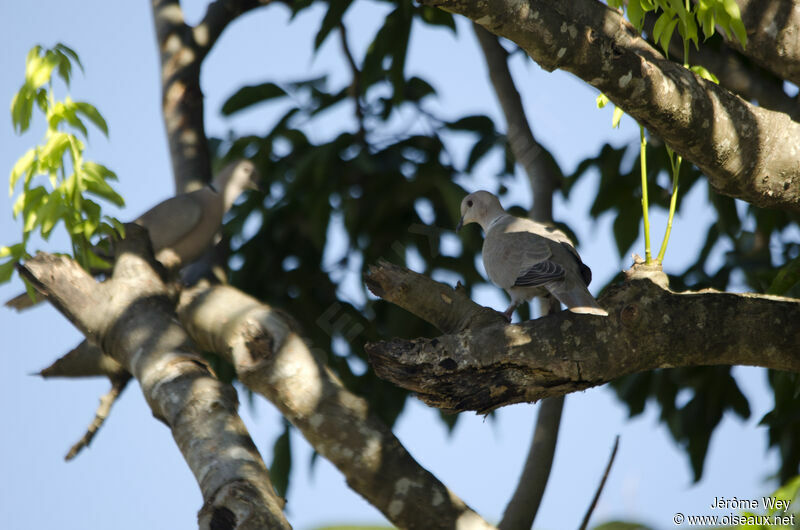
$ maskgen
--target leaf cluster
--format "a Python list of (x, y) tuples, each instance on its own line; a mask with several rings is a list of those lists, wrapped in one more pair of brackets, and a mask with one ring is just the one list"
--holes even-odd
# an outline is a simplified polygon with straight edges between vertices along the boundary
[(14, 97), (11, 105), (12, 123), (18, 132), (23, 133), (29, 129), (34, 111), (41, 113), (46, 120), (47, 128), (43, 142), (29, 149), (13, 166), (9, 179), (9, 193), (12, 197), (21, 183), (13, 207), (13, 218), (22, 217), (22, 238), (20, 242), (0, 248), (0, 259), (7, 259), (0, 266), (0, 283), (10, 280), (16, 262), (29, 256), (27, 244), (31, 235), (37, 231), (47, 241), (59, 223), (63, 223), (71, 240), (73, 257), (87, 269), (106, 268), (109, 264), (95, 252), (92, 241), (100, 236), (114, 236), (123, 226), (114, 218), (103, 214), (101, 204), (92, 200), (90, 195), (123, 207), (124, 201), (108, 182), (116, 179), (116, 175), (107, 167), (84, 158), (85, 145), (81, 138), (88, 139), (87, 120), (107, 136), (108, 128), (104, 118), (94, 106), (86, 102), (74, 101), (67, 95), (62, 101), (55, 98), (53, 84), (54, 72), (69, 86), (73, 62), (82, 68), (77, 54), (65, 45), (59, 44), (52, 49), (32, 48), (26, 59), (25, 81)]

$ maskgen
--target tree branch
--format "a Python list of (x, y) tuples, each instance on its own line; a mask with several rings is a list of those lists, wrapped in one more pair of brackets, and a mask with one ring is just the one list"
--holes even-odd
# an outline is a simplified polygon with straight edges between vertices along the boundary
[(93, 420), (90, 424), (82, 438), (72, 446), (65, 457), (66, 461), (72, 460), (80, 451), (89, 446), (94, 437), (102, 426), (107, 418), (113, 405), (126, 387), (131, 377), (129, 374), (125, 373), (117, 377), (111, 378), (111, 389), (100, 398), (100, 403), (97, 409)]
[(242, 14), (255, 8), (269, 4), (272, 0), (217, 0), (209, 4), (203, 20), (194, 29), (186, 24), (179, 0), (152, 0), (152, 5), (157, 42), (160, 54), (162, 85), (162, 108), (171, 157), (176, 192), (186, 192), (200, 187), (211, 180), (211, 158), (204, 126), (204, 107), (199, 75), (202, 62), (228, 24)]
[(594, 496), (590, 504), (579, 528), (579, 530), (586, 530), (592, 514), (599, 500), (601, 494), (603, 490), (616, 456), (619, 444), (619, 435), (617, 435), (605, 470)]
[(193, 30), (193, 36), (200, 52), (200, 60), (202, 61), (214, 45), (221, 34), (234, 19), (251, 10), (270, 4), (272, 0), (215, 0), (209, 4), (204, 18)]
[(424, 4), (435, 5), (470, 18), (493, 32), (517, 43), (546, 70), (561, 68), (574, 74), (605, 93), (609, 98), (706, 173), (712, 187), (720, 193), (743, 199), (759, 206), (800, 212), (800, 158), (791, 146), (800, 145), (800, 124), (793, 122), (787, 115), (752, 105), (719, 86), (700, 78), (681, 66), (669, 61), (637, 34), (634, 28), (615, 10), (593, 0), (576, 0), (569, 2), (498, 0), (423, 0)]
[(293, 329), (290, 319), (280, 311), (269, 307), (231, 287), (223, 286), (208, 287), (200, 285), (182, 293), (178, 311), (179, 318), (198, 346), (223, 356), (233, 364), (242, 383), (252, 390), (267, 397), (303, 434), (319, 453), (331, 461), (345, 476), (349, 485), (383, 513), (391, 522), (401, 528), (416, 529), (452, 529), (468, 523), (470, 528), (493, 528), (433, 476), (416, 462), (386, 426), (371, 413), (366, 401), (349, 392)]
[(154, 415), (169, 426), (178, 446), (196, 477), (205, 501), (199, 516), (200, 528), (207, 528), (221, 516), (232, 522), (229, 528), (290, 528), (269, 480), (267, 470), (236, 411), (238, 404), (235, 391), (215, 378), (201, 357), (194, 351), (188, 337), (176, 321), (165, 295), (167, 289), (154, 269), (155, 264), (145, 229), (129, 223), (126, 227), (126, 239), (120, 241), (112, 279), (100, 285), (71, 259), (40, 253), (19, 269), (21, 273), (47, 295), (49, 300), (87, 336), (136, 378)]
[(182, 10), (177, 0), (152, 0), (157, 43), (160, 52), (162, 95), (162, 109), (170, 151), (176, 193), (190, 191), (200, 187), (211, 180), (211, 170), (210, 153), (203, 123), (204, 115), (203, 97), (199, 80), (200, 67), (204, 54), (195, 39), (192, 28), (185, 23)]
[[(414, 392), (429, 405), (448, 410), (471, 410), (486, 412), (505, 405), (561, 395), (599, 385), (628, 374), (662, 368), (720, 365), (747, 365), (800, 372), (800, 356), (796, 350), (800, 340), (800, 329), (794, 323), (800, 321), (800, 300), (756, 294), (738, 294), (710, 291), (675, 293), (639, 277), (636, 265), (628, 281), (610, 287), (600, 301), (610, 316), (602, 318), (563, 312), (517, 325), (498, 323), (476, 326), (432, 339), (422, 338), (411, 340), (396, 339), (366, 345), (371, 364), (379, 376)], [(409, 270), (402, 275), (411, 292), (437, 291), (455, 297), (455, 290)], [(428, 314), (432, 309), (419, 310), (412, 301), (392, 290), (371, 289), (385, 300), (410, 307), (415, 314)], [(375, 281), (393, 275), (391, 269), (370, 276)], [(443, 315), (435, 315), (426, 320), (432, 323), (446, 319)], [(439, 305), (438, 311), (449, 309)], [(419, 300), (420, 307), (428, 301)]]
[(491, 81), (507, 123), (507, 136), (511, 150), (516, 160), (527, 173), (533, 196), (533, 204), (530, 210), (532, 219), (541, 222), (552, 222), (552, 194), (560, 183), (559, 175), (555, 174), (551, 165), (540, 154), (544, 151), (534, 137), (523, 107), (520, 95), (515, 86), (507, 64), (508, 53), (498, 41), (497, 37), (477, 24), (473, 23), (473, 29), (485, 57)]
[(516, 489), (504, 512), (502, 520), (498, 526), (499, 530), (505, 530), (528, 529), (532, 527), (548, 482), (553, 462), (563, 408), (565, 396), (557, 396), (542, 400), (539, 410), (536, 424), (528, 455)]
[(129, 373), (117, 361), (102, 352), (99, 347), (83, 339), (81, 343), (58, 359), (49, 366), (37, 373), (44, 378), (61, 377), (77, 378), (81, 377), (104, 376), (113, 379)]
[[(714, 47), (706, 43), (698, 49), (689, 46), (689, 61), (691, 65), (701, 65), (717, 76), (721, 86), (737, 94), (747, 101), (757, 101), (760, 106), (787, 114), (796, 122), (800, 116), (800, 107), (783, 89), (783, 81), (772, 73), (748, 60), (739, 52), (724, 44)], [(675, 33), (670, 42), (669, 52), (673, 58), (683, 58), (683, 44), (679, 34)], [(647, 35), (652, 36), (655, 23), (657, 17), (648, 15), (645, 19), (644, 30)]]
[(351, 71), (352, 79), (350, 86), (350, 94), (353, 100), (358, 128), (358, 137), (363, 141), (366, 136), (365, 121), (365, 116), (361, 100), (361, 73), (357, 65), (349, 47), (346, 27), (341, 20), (338, 25), (341, 47)]
[(732, 35), (726, 40), (728, 45), (738, 50), (780, 77), (800, 86), (800, 0), (735, 0), (739, 6), (743, 22), (747, 31), (748, 40), (745, 49)]

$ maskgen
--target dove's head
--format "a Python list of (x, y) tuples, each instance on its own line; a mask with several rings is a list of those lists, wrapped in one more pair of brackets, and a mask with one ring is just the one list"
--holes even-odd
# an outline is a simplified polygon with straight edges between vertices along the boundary
[(229, 209), (242, 192), (246, 189), (260, 190), (260, 175), (252, 161), (241, 159), (233, 162), (225, 166), (215, 177), (213, 182), (213, 186), (218, 192), (223, 194), (226, 212)]
[(491, 193), (486, 191), (477, 191), (466, 196), (461, 203), (461, 219), (456, 229), (457, 232), (462, 226), (476, 221), (486, 231), (490, 223), (499, 216), (504, 214), (505, 212), (497, 197)]

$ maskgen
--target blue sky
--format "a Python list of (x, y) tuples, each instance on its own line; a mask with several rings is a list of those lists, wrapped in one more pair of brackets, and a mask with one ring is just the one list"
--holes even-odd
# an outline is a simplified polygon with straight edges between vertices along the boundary
[[(202, 496), (166, 428), (152, 418), (137, 385), (130, 385), (90, 449), (68, 464), (62, 460), (69, 446), (82, 435), (108, 382), (100, 380), (44, 381), (32, 375), (79, 342), (80, 334), (51, 307), (43, 306), (20, 315), (0, 307), (3, 365), (0, 375), (0, 418), (5, 432), (0, 441), (0, 520), (13, 529), (194, 528)], [(633, 422), (608, 388), (596, 388), (567, 397), (556, 460), (536, 528), (577, 527), (600, 477), (616, 434), (622, 435), (618, 457), (593, 519), (594, 524), (613, 518), (636, 519), (660, 528), (671, 528), (673, 513), (707, 514), (715, 496), (753, 498), (769, 492), (774, 485), (764, 480), (777, 463), (776, 453), (766, 453), (766, 430), (756, 423), (772, 406), (763, 369), (734, 369), (754, 413), (748, 422), (727, 416), (712, 439), (703, 482), (693, 485), (687, 458), (659, 423), (653, 406)], [(147, 2), (5, 2), (0, 9), (0, 101), (8, 105), (23, 79), (25, 53), (35, 44), (66, 43), (79, 53), (87, 73), (74, 76), (72, 98), (95, 103), (110, 124), (110, 139), (92, 131), (87, 156), (114, 169), (121, 178), (118, 187), (128, 204), (117, 216), (129, 220), (173, 192), (160, 104), (157, 54), (150, 10)], [(447, 434), (435, 411), (412, 399), (394, 432), (418, 460), (488, 520), (497, 522), (515, 485), (530, 441), (537, 406), (518, 405), (501, 409), (493, 420), (465, 413), (451, 436)], [(289, 24), (286, 8), (276, 5), (244, 16), (227, 30), (207, 60), (202, 75), (208, 131), (216, 135), (266, 131), (277, 109), (266, 105), (230, 120), (220, 116), (221, 103), (242, 84), (299, 79), (333, 67), (338, 69), (331, 82), (342, 83), (346, 75), (336, 39), (330, 39), (315, 58), (311, 58), (311, 36), (324, 12), (314, 8)], [(610, 130), (611, 109), (596, 110), (595, 91), (567, 73), (548, 73), (517, 55), (511, 65), (537, 138), (552, 151), (566, 172), (607, 142), (622, 146), (638, 136), (636, 125), (624, 118), (621, 130)], [(440, 95), (434, 106), (451, 118), (478, 111), (501, 118), (469, 25), (459, 22), (458, 34), (415, 26), (407, 72), (432, 80)], [(347, 487), (340, 473), (321, 458), (310, 471), (311, 448), (296, 432), (291, 442), (295, 457), (286, 516), (300, 530), (335, 522), (381, 522), (383, 516)], [(595, 289), (630, 263), (620, 259), (610, 237), (612, 218), (591, 222), (585, 215), (597, 184), (594, 176), (576, 187), (568, 204), (557, 198), (555, 216), (570, 223), (582, 242), (580, 252), (595, 274)], [(667, 271), (681, 271), (695, 254), (709, 222), (703, 185), (692, 190), (676, 220), (666, 265)], [(266, 462), (271, 461), (271, 445), (282, 430), (280, 416), (271, 404), (258, 397), (251, 407), (244, 398), (241, 413)], [(8, 111), (0, 112), (0, 168), (8, 172), (16, 159), (43, 134), (40, 121), (24, 137), (14, 135)], [(377, 28), (376, 19), (386, 8), (367, 4), (349, 12), (346, 21), (355, 55), (360, 56)], [(0, 194), (0, 245), (16, 241), (21, 228), (10, 220), (11, 201), (5, 193)], [(493, 168), (483, 165), (463, 184), (471, 189), (494, 186)], [(506, 299), (494, 288), (481, 289), (479, 301), (502, 310)], [(531, 196), (521, 176), (511, 187), (516, 204), (528, 207)], [(654, 241), (660, 241), (666, 216), (658, 210), (651, 214)], [(202, 16), (204, 2), (189, 2), (185, 8), (190, 23)], [(2, 301), (20, 291), (20, 280), (0, 286)], [(66, 238), (56, 235), (43, 249), (66, 250)], [(642, 253), (641, 240), (633, 248)]]

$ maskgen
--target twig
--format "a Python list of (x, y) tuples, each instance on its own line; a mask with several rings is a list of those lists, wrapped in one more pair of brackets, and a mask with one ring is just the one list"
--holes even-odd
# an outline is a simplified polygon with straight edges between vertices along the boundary
[[(502, 520), (498, 526), (499, 530), (513, 530), (532, 527), (548, 482), (553, 463), (564, 404), (565, 396), (542, 399), (529, 451), (516, 489), (504, 512)], [(540, 298), (542, 316), (560, 311), (560, 304), (554, 297)]]
[(531, 528), (543, 497), (552, 467), (565, 396), (544, 399), (541, 403), (533, 437), (527, 458), (517, 487), (503, 514), (503, 518), (498, 526), (499, 530), (512, 530), (526, 528)]
[(84, 339), (81, 343), (35, 375), (39, 375), (45, 379), (57, 377), (76, 378), (82, 377), (105, 376), (112, 380), (128, 373), (116, 360), (106, 354), (96, 345)]
[(338, 26), (341, 44), (343, 52), (352, 71), (352, 80), (350, 88), (350, 92), (354, 102), (356, 118), (358, 122), (358, 138), (362, 140), (366, 137), (366, 130), (364, 124), (365, 117), (360, 97), (361, 93), (361, 73), (352, 54), (348, 44), (346, 27), (342, 21), (339, 21)]
[(579, 530), (585, 530), (589, 522), (591, 516), (597, 504), (607, 479), (616, 455), (619, 443), (619, 435), (617, 435), (614, 444), (609, 460), (602, 478), (592, 501), (587, 511), (579, 528)]
[(100, 398), (100, 403), (96, 411), (95, 417), (89, 425), (86, 432), (81, 439), (72, 446), (65, 457), (66, 462), (72, 460), (83, 448), (88, 447), (110, 413), (111, 408), (127, 385), (131, 378), (130, 374), (125, 374), (111, 379), (111, 389)]

